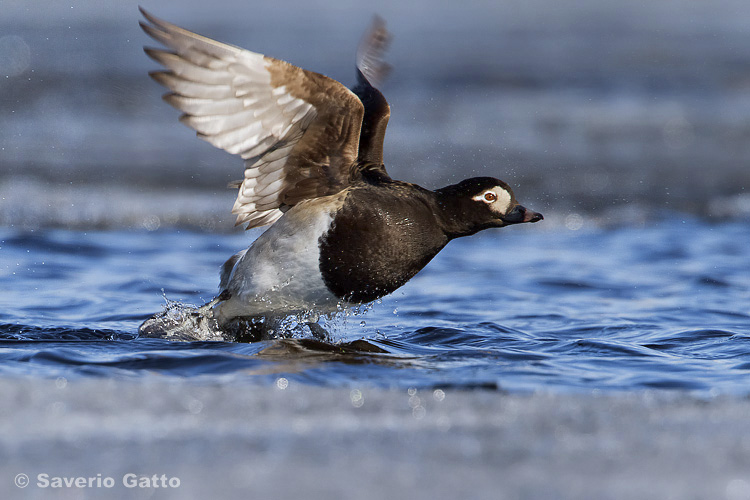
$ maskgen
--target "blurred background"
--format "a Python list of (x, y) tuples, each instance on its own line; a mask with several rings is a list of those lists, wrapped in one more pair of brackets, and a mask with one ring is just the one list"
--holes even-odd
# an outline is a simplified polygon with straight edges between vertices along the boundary
[[(388, 59), (395, 69), (382, 89), (393, 110), (386, 143), (386, 164), (392, 176), (435, 188), (475, 175), (494, 175), (512, 184), (521, 203), (545, 213), (550, 223), (643, 223), (672, 210), (718, 219), (750, 215), (750, 3), (745, 0), (616, 1), (582, 0), (369, 1), (283, 2), (235, 0), (141, 2), (155, 15), (205, 35), (292, 62), (350, 84), (354, 83), (354, 52), (374, 13), (384, 16), (394, 36)], [(224, 186), (242, 175), (241, 161), (195, 138), (194, 133), (177, 121), (179, 113), (159, 99), (164, 90), (146, 75), (158, 66), (146, 57), (141, 46), (154, 44), (138, 27), (137, 1), (103, 2), (99, 0), (38, 1), (4, 0), (0, 22), (0, 224), (24, 227), (131, 228), (187, 227), (217, 231), (231, 230), (234, 219), (229, 213), (235, 194)]]

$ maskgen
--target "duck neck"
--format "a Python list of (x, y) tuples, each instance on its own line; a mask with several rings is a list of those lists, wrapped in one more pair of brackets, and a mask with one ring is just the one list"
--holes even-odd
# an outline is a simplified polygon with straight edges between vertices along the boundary
[(437, 221), (445, 235), (450, 239), (472, 235), (485, 228), (470, 223), (472, 216), (470, 208), (465, 201), (444, 188), (434, 191), (435, 213), (437, 217)]

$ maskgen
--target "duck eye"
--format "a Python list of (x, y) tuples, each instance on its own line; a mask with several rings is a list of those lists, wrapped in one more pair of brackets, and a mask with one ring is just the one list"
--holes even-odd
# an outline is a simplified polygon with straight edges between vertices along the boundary
[(497, 200), (497, 195), (493, 192), (490, 191), (490, 192), (485, 193), (484, 197), (485, 201), (489, 202), (493, 202)]

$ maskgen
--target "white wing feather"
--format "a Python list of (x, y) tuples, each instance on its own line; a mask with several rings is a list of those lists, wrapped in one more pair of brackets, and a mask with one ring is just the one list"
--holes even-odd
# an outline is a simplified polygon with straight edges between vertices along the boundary
[(281, 215), (279, 196), (284, 186), (284, 168), (290, 153), (316, 115), (316, 110), (313, 105), (290, 94), (284, 86), (273, 87), (268, 67), (274, 61), (256, 53), (206, 38), (156, 18), (142, 11), (152, 25), (142, 24), (143, 29), (152, 37), (175, 52), (148, 49), (146, 53), (170, 71), (153, 73), (153, 78), (172, 91), (164, 97), (170, 104), (185, 113), (180, 119), (183, 123), (196, 130), (199, 137), (217, 147), (245, 159), (245, 178), (242, 182), (232, 212), (237, 215), (237, 224), (248, 223), (248, 228), (275, 222)]

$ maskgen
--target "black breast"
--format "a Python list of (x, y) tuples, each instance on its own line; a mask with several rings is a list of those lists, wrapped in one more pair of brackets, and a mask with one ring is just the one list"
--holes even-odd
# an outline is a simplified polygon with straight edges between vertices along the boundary
[(437, 224), (429, 192), (408, 184), (395, 183), (384, 186), (366, 185), (352, 189), (341, 209), (337, 212), (330, 230), (320, 238), (320, 269), (326, 285), (336, 296), (349, 302), (364, 303), (372, 301), (392, 292), (403, 285), (428, 263), (447, 243), (448, 239)]

